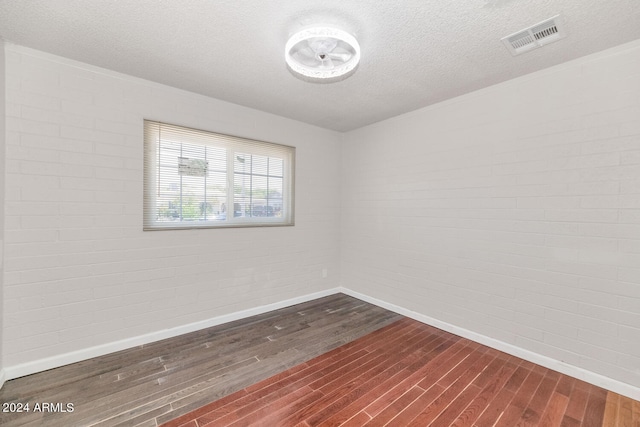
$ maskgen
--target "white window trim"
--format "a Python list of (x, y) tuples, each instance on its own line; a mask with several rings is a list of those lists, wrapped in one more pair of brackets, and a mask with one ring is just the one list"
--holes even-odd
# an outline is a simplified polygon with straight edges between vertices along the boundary
[[(294, 219), (295, 147), (223, 134), (149, 120), (144, 120), (144, 208), (143, 231), (247, 227), (294, 226)], [(158, 220), (158, 203), (157, 198), (158, 176), (157, 143), (162, 132), (172, 132), (185, 133), (186, 137), (193, 136), (197, 137), (198, 143), (188, 142), (193, 145), (220, 147), (225, 147), (227, 156), (226, 167), (226, 219), (203, 221), (166, 221)], [(235, 217), (234, 182), (235, 176), (233, 168), (236, 152), (248, 153), (252, 155), (261, 155), (276, 156), (284, 158), (282, 204), (282, 217)]]

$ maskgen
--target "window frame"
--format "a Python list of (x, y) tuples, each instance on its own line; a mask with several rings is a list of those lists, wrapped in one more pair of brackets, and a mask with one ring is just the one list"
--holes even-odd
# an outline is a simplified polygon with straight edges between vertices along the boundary
[[(152, 120), (144, 119), (144, 146), (143, 231), (231, 228), (295, 226), (295, 170), (296, 148), (291, 146), (225, 134)], [(226, 183), (224, 200), (225, 210), (223, 219), (185, 221), (183, 216), (177, 221), (163, 221), (157, 218), (160, 207), (158, 200), (160, 191), (158, 187), (162, 175), (159, 171), (162, 162), (159, 157), (163, 131), (175, 132), (173, 138), (179, 138), (179, 134), (183, 133), (186, 139), (191, 136), (207, 141), (203, 143), (176, 139), (173, 143), (180, 144), (181, 150), (185, 143), (193, 147), (211, 147), (224, 148), (226, 156)], [(235, 179), (240, 173), (234, 170), (238, 153), (251, 156), (251, 166), (255, 156), (267, 157), (267, 166), (270, 158), (282, 158), (282, 197), (281, 216), (235, 216), (237, 197), (235, 193)], [(254, 173), (252, 168), (248, 175), (245, 170), (243, 174), (250, 177), (250, 201), (254, 190), (253, 178), (265, 174)], [(200, 203), (208, 204), (206, 196), (206, 178), (209, 172), (207, 159), (204, 188), (205, 195)], [(252, 201), (247, 205), (251, 214), (256, 206)], [(181, 213), (184, 206), (181, 195), (180, 208)], [(180, 195), (183, 190), (182, 178), (180, 180)], [(267, 179), (272, 176), (267, 168)], [(170, 141), (171, 136), (164, 140)], [(267, 195), (271, 190), (267, 188)], [(176, 164), (181, 164), (179, 159)], [(182, 156), (182, 151), (178, 157)]]

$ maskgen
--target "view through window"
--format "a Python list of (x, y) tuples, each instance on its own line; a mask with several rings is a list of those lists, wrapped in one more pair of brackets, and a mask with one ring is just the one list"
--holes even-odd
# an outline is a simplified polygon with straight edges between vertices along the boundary
[(293, 225), (293, 177), (295, 148), (287, 146), (225, 135), (151, 121), (145, 121), (145, 181), (144, 230), (204, 227)]

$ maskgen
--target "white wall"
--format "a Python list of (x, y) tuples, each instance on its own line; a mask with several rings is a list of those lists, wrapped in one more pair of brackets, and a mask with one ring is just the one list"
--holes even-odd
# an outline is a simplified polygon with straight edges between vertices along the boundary
[[(7, 45), (7, 144), (4, 338), (3, 354), (5, 367), (20, 365), (200, 321), (337, 287), (338, 280), (339, 182), (339, 134), (283, 118), (12, 45)], [(143, 118), (297, 146), (296, 205), (296, 226), (290, 227), (142, 232), (143, 169)], [(321, 269), (328, 268), (328, 278), (322, 279)]]
[(513, 346), (640, 387), (640, 41), (533, 74), (348, 133), (342, 153), (342, 285), (363, 294)]
[[(470, 331), (640, 388), (640, 41), (391, 119), (344, 135), (12, 45), (6, 45), (6, 143), (5, 254), (3, 329), (0, 355), (3, 367), (54, 365), (66, 355), (92, 348), (103, 351), (112, 343), (342, 286), (351, 290)], [(297, 146), (296, 227), (183, 231), (142, 232), (142, 118), (152, 119)], [(330, 271), (327, 280), (320, 277), (323, 267)]]

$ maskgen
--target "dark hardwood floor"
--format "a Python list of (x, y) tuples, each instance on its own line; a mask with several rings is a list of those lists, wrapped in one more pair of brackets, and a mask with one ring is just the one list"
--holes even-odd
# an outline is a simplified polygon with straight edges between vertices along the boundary
[(258, 426), (465, 426), (484, 427), (545, 426), (576, 427), (625, 426), (640, 427), (640, 403), (597, 387), (344, 295), (333, 295), (328, 297), (174, 338), (9, 381), (0, 392), (0, 402), (58, 403), (75, 405), (72, 413), (37, 412), (2, 414), (0, 424), (10, 426), (157, 426), (167, 427)]
[[(16, 379), (7, 381), (0, 391), (0, 403), (30, 403), (30, 413), (1, 413), (0, 424), (4, 426), (155, 426), (300, 364), (398, 320), (402, 316), (345, 295), (339, 294), (241, 320)], [(73, 412), (62, 413), (34, 412), (35, 403), (73, 403)]]
[[(405, 318), (339, 348), (209, 404), (162, 426), (167, 427), (264, 426), (364, 426), (503, 427), (526, 426), (565, 427), (638, 426), (640, 422), (640, 403), (609, 392), (603, 389), (409, 319)], [(606, 413), (615, 411), (613, 418)], [(624, 410), (625, 418), (618, 416)]]

